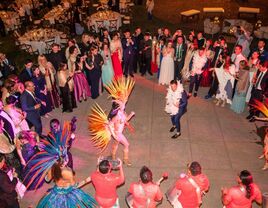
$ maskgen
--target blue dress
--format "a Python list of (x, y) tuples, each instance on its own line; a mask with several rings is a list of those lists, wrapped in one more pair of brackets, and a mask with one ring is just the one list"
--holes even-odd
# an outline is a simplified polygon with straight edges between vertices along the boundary
[(106, 85), (110, 83), (111, 83), (112, 80), (114, 76), (114, 72), (111, 58), (110, 53), (106, 56), (105, 56), (103, 51), (101, 51), (101, 54), (104, 60), (104, 64), (102, 66), (102, 81), (104, 85)]
[(62, 188), (55, 185), (54, 187), (48, 190), (46, 194), (39, 202), (36, 208), (88, 208), (94, 208), (99, 207), (96, 202), (94, 198), (93, 198), (82, 190), (78, 188), (75, 186), (71, 186)]
[(232, 101), (231, 110), (232, 110), (237, 113), (239, 113), (237, 114), (243, 113), (244, 109), (245, 109), (246, 99), (246, 92), (244, 93), (240, 93), (236, 91), (238, 90), (236, 90)]

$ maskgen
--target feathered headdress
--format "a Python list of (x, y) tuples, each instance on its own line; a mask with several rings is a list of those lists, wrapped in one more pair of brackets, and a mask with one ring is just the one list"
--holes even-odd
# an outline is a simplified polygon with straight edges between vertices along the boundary
[(135, 81), (131, 78), (126, 78), (122, 76), (121, 78), (115, 79), (109, 84), (105, 85), (106, 90), (108, 91), (110, 95), (109, 97), (113, 98), (114, 100), (123, 102), (124, 104), (127, 102), (129, 95), (130, 95), (135, 84)]
[(71, 127), (69, 122), (65, 122), (63, 126), (62, 133), (60, 139), (56, 139), (54, 135), (50, 132), (47, 137), (41, 140), (41, 141), (44, 145), (42, 150), (36, 154), (30, 159), (26, 165), (25, 169), (29, 169), (29, 171), (26, 176), (25, 175), (24, 181), (26, 184), (27, 190), (30, 186), (36, 189), (43, 183), (43, 182), (48, 172), (55, 163), (59, 160), (66, 160), (68, 159), (67, 150), (67, 145), (71, 135)]
[(108, 144), (111, 139), (111, 134), (109, 130), (109, 122), (106, 114), (97, 103), (91, 108), (91, 112), (88, 118), (89, 126), (89, 130), (91, 134), (91, 141), (93, 142), (94, 146), (101, 150), (102, 152), (106, 148)]
[(254, 104), (251, 104), (251, 106), (262, 112), (267, 118), (268, 116), (268, 103), (267, 99), (265, 103), (259, 101), (255, 99), (254, 102)]

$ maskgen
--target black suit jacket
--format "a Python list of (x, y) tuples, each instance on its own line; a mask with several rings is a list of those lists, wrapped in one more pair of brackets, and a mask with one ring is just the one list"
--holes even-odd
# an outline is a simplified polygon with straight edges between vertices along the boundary
[(15, 189), (17, 182), (18, 182), (16, 178), (13, 178), (13, 179), (11, 182), (7, 174), (2, 170), (0, 170), (0, 206), (1, 208), (12, 207), (18, 207), (17, 193)]
[(23, 83), (25, 83), (27, 81), (31, 81), (32, 77), (32, 75), (31, 77), (25, 68), (21, 71), (21, 72), (19, 76), (20, 81)]
[[(268, 70), (267, 70), (261, 81), (260, 85), (262, 90), (263, 95), (267, 97), (268, 97)], [(260, 72), (258, 69), (257, 76), (258, 77), (260, 73)]]
[(40, 118), (40, 116), (39, 109), (35, 109), (34, 106), (39, 103), (38, 101), (34, 99), (30, 93), (25, 90), (20, 97), (21, 106), (22, 110), (26, 112), (27, 114), (26, 119), (30, 121), (33, 119)]
[(186, 91), (184, 90), (182, 94), (182, 96), (180, 100), (179, 108), (179, 112), (177, 112), (181, 115), (183, 115), (187, 110), (188, 101), (188, 97)]

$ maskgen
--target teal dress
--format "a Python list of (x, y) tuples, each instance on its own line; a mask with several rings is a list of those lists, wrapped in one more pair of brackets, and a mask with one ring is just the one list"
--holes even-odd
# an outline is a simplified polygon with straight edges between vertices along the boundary
[(39, 202), (36, 208), (88, 208), (95, 208), (99, 207), (96, 202), (94, 198), (93, 198), (82, 190), (76, 187), (77, 186), (62, 187), (58, 187), (56, 184), (54, 187), (48, 190), (46, 194)]
[(110, 51), (109, 54), (105, 56), (103, 51), (101, 51), (101, 54), (103, 58), (104, 62), (104, 64), (102, 66), (102, 79), (103, 85), (107, 85), (108, 84), (112, 81), (114, 76), (114, 72), (111, 58)]
[[(244, 112), (245, 107), (246, 103), (246, 100), (247, 90), (249, 86), (249, 71), (247, 70), (240, 70), (239, 73), (239, 79), (240, 79), (237, 83), (234, 96), (232, 101), (231, 110), (235, 111), (234, 112), (239, 114)], [(240, 86), (240, 82), (244, 82), (244, 89), (240, 89), (240, 92), (238, 89), (239, 84)]]

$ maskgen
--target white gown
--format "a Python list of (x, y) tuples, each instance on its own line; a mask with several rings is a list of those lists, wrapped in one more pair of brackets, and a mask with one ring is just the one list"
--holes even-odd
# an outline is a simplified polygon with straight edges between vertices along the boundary
[(164, 84), (169, 85), (170, 81), (174, 79), (174, 66), (173, 53), (171, 52), (164, 56), (161, 63), (161, 64), (159, 80), (159, 84)]

